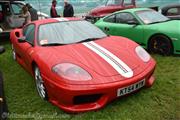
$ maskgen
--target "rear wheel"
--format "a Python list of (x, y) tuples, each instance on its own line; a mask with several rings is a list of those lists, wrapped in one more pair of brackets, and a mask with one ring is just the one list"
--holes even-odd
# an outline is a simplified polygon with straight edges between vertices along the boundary
[(41, 74), (39, 68), (36, 66), (35, 65), (34, 71), (34, 75), (36, 84), (36, 88), (40, 97), (44, 100), (47, 100), (48, 98), (45, 86), (44, 87), (44, 82), (41, 76)]
[(170, 40), (165, 36), (161, 35), (157, 35), (157, 36), (152, 37), (150, 40), (148, 47), (149, 52), (154, 53), (160, 54), (163, 55), (171, 55), (173, 52), (173, 47)]

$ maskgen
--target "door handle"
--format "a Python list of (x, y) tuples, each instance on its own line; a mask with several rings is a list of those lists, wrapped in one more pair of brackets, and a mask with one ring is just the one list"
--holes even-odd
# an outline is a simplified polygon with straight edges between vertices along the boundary
[(108, 27), (104, 27), (104, 29), (107, 33), (110, 29)]

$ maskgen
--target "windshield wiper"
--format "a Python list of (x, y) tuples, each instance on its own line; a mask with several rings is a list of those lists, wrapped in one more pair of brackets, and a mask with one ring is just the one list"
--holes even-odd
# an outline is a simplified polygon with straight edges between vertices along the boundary
[(79, 42), (77, 43), (88, 42), (95, 40), (97, 38), (88, 38)]
[(60, 46), (65, 45), (67, 44), (55, 43), (47, 43), (49, 44), (40, 45), (43, 46)]
[[(82, 40), (76, 43), (88, 42), (100, 39), (105, 38), (103, 37), (101, 38), (88, 38), (84, 40)], [(105, 37), (107, 37), (106, 35)]]

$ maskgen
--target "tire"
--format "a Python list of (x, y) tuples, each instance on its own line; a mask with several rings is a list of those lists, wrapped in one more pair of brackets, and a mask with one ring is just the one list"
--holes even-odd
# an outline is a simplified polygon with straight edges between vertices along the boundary
[(12, 54), (13, 60), (17, 61), (15, 60), (17, 60), (16, 52), (15, 52), (13, 44), (12, 45)]
[(173, 47), (171, 43), (170, 39), (163, 35), (157, 35), (151, 38), (149, 43), (148, 45), (148, 49), (150, 53), (153, 53), (163, 55), (169, 56), (170, 55), (173, 53)]
[(36, 65), (34, 68), (34, 75), (36, 87), (38, 93), (40, 97), (44, 100), (48, 100), (48, 97), (45, 86), (44, 87), (44, 82), (41, 76), (40, 70)]

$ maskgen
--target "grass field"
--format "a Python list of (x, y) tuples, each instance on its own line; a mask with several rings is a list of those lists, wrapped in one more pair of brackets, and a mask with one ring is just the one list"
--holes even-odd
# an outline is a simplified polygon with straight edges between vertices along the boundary
[(12, 59), (11, 52), (11, 47), (9, 41), (4, 43), (0, 43), (5, 45), (6, 51), (4, 54), (0, 55), (0, 69), (3, 71), (5, 83), (5, 92), (7, 99), (8, 104), (10, 113), (10, 120), (17, 119), (41, 120), (57, 119), (68, 120), (180, 120), (180, 74), (180, 56), (163, 57), (158, 55), (153, 55), (157, 62), (157, 68), (155, 72), (156, 81), (153, 87), (147, 89), (143, 89), (137, 93), (129, 96), (118, 99), (109, 104), (103, 109), (96, 111), (77, 114), (68, 114), (59, 109), (48, 102), (42, 101), (38, 95), (35, 88), (35, 84), (33, 78), (19, 65)]

